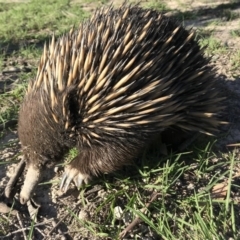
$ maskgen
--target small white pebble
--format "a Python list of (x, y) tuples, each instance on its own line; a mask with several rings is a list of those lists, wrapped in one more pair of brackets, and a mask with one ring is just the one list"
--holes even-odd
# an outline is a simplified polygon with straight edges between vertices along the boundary
[(187, 189), (192, 190), (196, 187), (195, 186), (193, 183), (190, 183), (187, 187)]
[(219, 159), (215, 157), (215, 158), (212, 159), (213, 164), (214, 163), (216, 163), (220, 160)]
[(182, 182), (179, 180), (176, 181), (176, 186), (182, 186)]
[(102, 198), (104, 198), (106, 194), (106, 191), (103, 189), (102, 189), (98, 191), (98, 196)]
[(123, 211), (121, 207), (120, 206), (116, 206), (114, 209), (114, 215), (116, 219), (121, 220), (123, 213)]
[(89, 214), (86, 210), (82, 209), (80, 212), (78, 218), (79, 216), (79, 219), (83, 220), (87, 220), (89, 218)]

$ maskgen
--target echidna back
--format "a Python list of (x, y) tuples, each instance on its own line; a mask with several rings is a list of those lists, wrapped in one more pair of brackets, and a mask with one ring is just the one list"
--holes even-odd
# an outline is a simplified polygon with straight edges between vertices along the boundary
[(214, 133), (219, 123), (217, 115), (220, 110), (218, 92), (215, 88), (216, 81), (206, 59), (203, 56), (198, 44), (194, 39), (194, 33), (187, 31), (176, 22), (167, 18), (153, 10), (147, 10), (137, 7), (124, 6), (115, 10), (110, 8), (97, 11), (90, 20), (80, 25), (77, 30), (72, 30), (56, 42), (54, 38), (48, 50), (45, 48), (39, 67), (37, 77), (27, 91), (31, 92), (39, 90), (47, 94), (51, 105), (52, 116), (58, 118), (56, 122), (62, 121), (66, 130), (74, 128), (74, 131), (80, 132), (79, 137), (81, 143), (91, 144), (95, 142), (102, 142), (106, 137), (114, 139), (126, 136), (140, 135), (146, 137), (161, 131), (170, 126), (177, 126), (183, 129), (208, 133)]

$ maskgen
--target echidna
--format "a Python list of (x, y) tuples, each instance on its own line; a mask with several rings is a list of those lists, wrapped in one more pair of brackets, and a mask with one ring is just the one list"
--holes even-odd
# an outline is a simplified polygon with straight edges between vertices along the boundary
[(197, 131), (207, 134), (215, 133), (220, 122), (219, 115), (222, 108), (214, 72), (209, 66), (209, 60), (205, 58), (193, 31), (188, 31), (177, 22), (166, 17), (157, 11), (143, 9), (137, 5), (133, 6), (125, 4), (118, 8), (108, 7), (97, 10), (91, 19), (81, 24), (78, 29), (73, 29), (56, 41), (54, 37), (48, 47), (45, 46), (39, 65), (36, 79), (29, 83), (28, 90), (21, 106), (19, 114), (18, 132), (28, 169), (20, 196), (21, 202), (26, 203), (39, 180), (42, 171), (47, 163), (62, 160), (65, 153), (75, 146), (79, 149), (79, 155), (73, 159), (66, 169), (61, 182), (61, 188), (66, 191), (72, 179), (78, 187), (85, 181), (102, 173), (109, 173), (129, 163), (135, 159), (150, 140), (165, 129), (174, 126), (184, 130)]

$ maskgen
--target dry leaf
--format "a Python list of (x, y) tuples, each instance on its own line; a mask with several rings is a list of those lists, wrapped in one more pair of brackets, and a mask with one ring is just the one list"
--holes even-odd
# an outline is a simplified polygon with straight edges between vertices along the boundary
[(214, 198), (223, 199), (227, 196), (227, 194), (228, 186), (226, 182), (222, 182), (224, 183), (219, 183), (213, 187), (211, 196)]

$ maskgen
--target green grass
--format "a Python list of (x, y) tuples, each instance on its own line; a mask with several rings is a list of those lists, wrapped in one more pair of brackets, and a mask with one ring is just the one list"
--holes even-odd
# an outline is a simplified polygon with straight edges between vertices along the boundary
[[(77, 232), (89, 239), (94, 237), (117, 239), (119, 234), (130, 223), (124, 223), (127, 219), (131, 222), (138, 216), (143, 222), (137, 225), (132, 234), (131, 239), (141, 239), (146, 232), (163, 239), (196, 239), (202, 240), (209, 239), (220, 240), (233, 238), (240, 239), (240, 228), (239, 209), (237, 200), (239, 185), (233, 175), (239, 164), (239, 160), (235, 153), (220, 154), (216, 155), (213, 149), (214, 142), (192, 145), (185, 153), (171, 154), (165, 157), (161, 156), (158, 150), (146, 153), (133, 167), (127, 167), (121, 171), (95, 179), (92, 183), (81, 188), (79, 194), (79, 201), (76, 207), (74, 200), (64, 206), (65, 213), (69, 213), (69, 217), (63, 220), (70, 232)], [(81, 1), (71, 1), (59, 0), (49, 1), (45, 0), (41, 1), (34, 0), (27, 3), (0, 3), (0, 71), (10, 66), (20, 68), (25, 64), (30, 68), (30, 72), (22, 72), (10, 75), (9, 78), (17, 78), (17, 84), (11, 90), (0, 94), (0, 125), (16, 118), (28, 81), (35, 76), (38, 60), (42, 51), (43, 43), (49, 39), (53, 32), (59, 36), (91, 14), (81, 8), (81, 3), (99, 6), (110, 2), (106, 0), (102, 1), (91, 0)], [(200, 30), (197, 37), (201, 45), (206, 47), (206, 55), (226, 56), (229, 50), (219, 39), (214, 36), (215, 30)], [(239, 17), (236, 13), (226, 9), (212, 26), (222, 25)], [(8, 235), (13, 216), (8, 215), (4, 218), (0, 215), (0, 235)], [(164, 12), (170, 10), (166, 2), (158, 1), (150, 1), (142, 4), (146, 7), (157, 9)], [(226, 195), (223, 199), (213, 196), (212, 189), (223, 182), (227, 183)], [(182, 20), (199, 18), (197, 12), (186, 11), (182, 8), (177, 16)], [(240, 54), (237, 50), (230, 58), (230, 62), (233, 72), (240, 68)], [(78, 153), (76, 149), (72, 149), (66, 157), (67, 162), (73, 159)], [(158, 193), (157, 199), (152, 202), (147, 210), (143, 211), (153, 193)], [(79, 213), (83, 208), (91, 215), (86, 219), (79, 219)], [(96, 185), (101, 189), (87, 198), (85, 194)], [(28, 235), (29, 240), (34, 234), (34, 221), (29, 221), (30, 231)], [(9, 160), (0, 162), (0, 166), (16, 161), (16, 155)], [(116, 215), (115, 210), (119, 206), (123, 212), (120, 220)], [(40, 183), (39, 187), (49, 184), (59, 184), (54, 180)], [(15, 142), (5, 144), (0, 149), (14, 147)], [(0, 140), (7, 134), (8, 130), (0, 131)], [(230, 34), (235, 38), (239, 38), (239, 33), (235, 31)], [(62, 206), (58, 208), (56, 203), (56, 211), (60, 211)], [(58, 218), (62, 220), (62, 215)]]
[(168, 8), (166, 3), (159, 1), (148, 1), (148, 2), (143, 4), (144, 7), (146, 8), (155, 9), (159, 11), (164, 12), (169, 10), (169, 8)]
[(231, 21), (235, 19), (238, 19), (240, 16), (240, 14), (231, 10), (232, 9), (224, 9), (222, 12), (222, 18), (226, 21)]
[(230, 32), (233, 37), (240, 37), (240, 29), (236, 29), (238, 30), (231, 30)]
[(201, 38), (199, 42), (202, 47), (206, 47), (206, 51), (205, 52), (209, 55), (218, 54), (222, 54), (226, 52), (227, 50), (226, 48), (221, 41), (216, 38), (212, 36), (204, 38)]
[[(129, 174), (130, 177), (125, 178), (120, 175), (114, 175), (113, 179), (108, 177), (102, 179), (100, 183), (104, 186), (106, 194), (94, 211), (94, 221), (79, 219), (76, 213), (77, 209), (68, 208), (68, 210), (75, 219), (74, 226), (78, 225), (80, 229), (84, 226), (90, 231), (93, 236), (107, 236), (113, 239), (117, 239), (117, 237), (124, 228), (122, 221), (117, 220), (114, 211), (115, 207), (120, 206), (123, 211), (123, 220), (127, 214), (132, 222), (138, 216), (143, 222), (142, 230), (146, 230), (147, 226), (151, 229), (152, 234), (156, 234), (163, 239), (226, 239), (227, 236), (237, 240), (240, 236), (236, 224), (237, 209), (238, 203), (230, 198), (231, 186), (233, 179), (232, 173), (234, 168), (239, 162), (234, 154), (228, 156), (218, 163), (213, 162), (215, 156), (211, 148), (212, 144), (208, 144), (206, 148), (202, 150), (200, 148), (196, 158), (190, 153), (174, 155), (168, 157), (161, 163), (155, 155), (148, 154), (148, 159), (141, 159), (146, 162), (152, 161), (152, 165), (136, 166), (135, 173)], [(228, 181), (228, 186), (226, 199), (219, 199), (215, 198), (211, 195), (212, 187), (224, 181)], [(158, 192), (159, 196), (150, 206), (144, 214), (142, 210), (150, 199), (151, 193)], [(135, 230), (134, 240), (143, 233), (139, 230)], [(194, 159), (188, 165), (190, 158)]]
[(16, 115), (18, 110), (19, 105), (22, 99), (22, 97), (25, 91), (25, 84), (22, 83), (17, 85), (14, 90), (11, 91), (0, 95), (0, 110), (1, 108), (0, 115), (0, 123), (3, 123), (11, 119), (16, 119)]
[(70, 26), (77, 23), (88, 15), (81, 9), (79, 5), (70, 4), (70, 1), (64, 0), (55, 0), (51, 1), (43, 0), (41, 1), (33, 0), (26, 3), (28, 4), (22, 3), (15, 4), (7, 3), (1, 3), (0, 16), (0, 42), (5, 43), (10, 42), (16, 42), (22, 40), (30, 40), (34, 41), (35, 39), (38, 41), (43, 39), (47, 37), (53, 33), (59, 34), (69, 29), (69, 25)]
[[(71, 26), (76, 25), (90, 14), (81, 9), (80, 5), (73, 4), (69, 1), (63, 0), (59, 0), (49, 1), (45, 0), (41, 1), (33, 0), (26, 3), (1, 3), (0, 10), (0, 69), (3, 70), (5, 65), (9, 65), (15, 67), (19, 67), (22, 62), (29, 63), (31, 68), (31, 73), (24, 73), (18, 74), (19, 79), (19, 83), (16, 90), (0, 95), (0, 123), (3, 123), (11, 119), (16, 117), (20, 101), (24, 93), (24, 88), (29, 80), (35, 76), (36, 69), (38, 60), (40, 57), (42, 50), (43, 43), (49, 39), (54, 32), (57, 36), (67, 31)], [(8, 63), (13, 62), (12, 65)], [(4, 59), (8, 59), (5, 62)]]
[(240, 50), (236, 51), (231, 57), (231, 60), (232, 70), (239, 70), (240, 68)]

